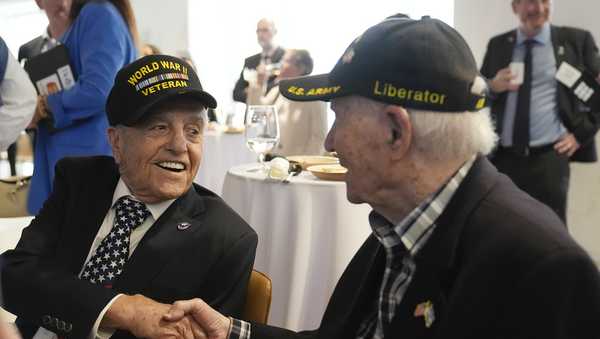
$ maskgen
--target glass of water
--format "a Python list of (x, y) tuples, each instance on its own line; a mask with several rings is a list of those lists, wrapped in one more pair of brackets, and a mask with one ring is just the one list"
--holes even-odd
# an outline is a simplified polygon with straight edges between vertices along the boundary
[(246, 110), (245, 121), (245, 135), (246, 143), (249, 149), (258, 155), (258, 159), (265, 171), (266, 169), (264, 162), (265, 154), (272, 150), (276, 146), (279, 141), (280, 135), (278, 116), (276, 107), (271, 105), (249, 105)]

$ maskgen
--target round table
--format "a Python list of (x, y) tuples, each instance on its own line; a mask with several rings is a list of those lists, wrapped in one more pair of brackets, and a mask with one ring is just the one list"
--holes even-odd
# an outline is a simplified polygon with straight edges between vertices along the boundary
[[(29, 225), (33, 217), (29, 216), (25, 217), (5, 218), (0, 218), (0, 254), (10, 249), (14, 249), (20, 238), (22, 230)], [(0, 307), (0, 321), (12, 322), (17, 318)]]
[(204, 131), (204, 141), (202, 162), (194, 181), (196, 183), (209, 189), (217, 194), (221, 194), (224, 179), (228, 170), (233, 166), (256, 161), (258, 157), (246, 147), (244, 133), (230, 134), (219, 131)]
[(4, 218), (0, 218), (0, 253), (2, 253), (9, 249), (13, 249), (16, 245), (21, 236), (22, 229), (28, 226), (33, 218), (34, 217), (28, 216), (26, 217)]
[(327, 303), (340, 276), (355, 253), (371, 232), (368, 222), (368, 214), (371, 209), (367, 204), (353, 205), (346, 200), (345, 182), (324, 181), (317, 179), (308, 172), (303, 172), (287, 184), (266, 178), (256, 163), (232, 167), (227, 174), (223, 187), (223, 199), (256, 230), (259, 239), (254, 268), (267, 274), (273, 282), (273, 292), (269, 324), (297, 330), (318, 328)]

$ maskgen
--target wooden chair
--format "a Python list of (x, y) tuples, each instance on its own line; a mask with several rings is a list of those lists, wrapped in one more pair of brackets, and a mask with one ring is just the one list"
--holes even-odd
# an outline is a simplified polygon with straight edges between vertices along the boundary
[(251, 321), (262, 324), (266, 324), (269, 315), (272, 293), (272, 284), (270, 278), (266, 275), (258, 271), (253, 270), (249, 281), (245, 305), (242, 318), (247, 321)]

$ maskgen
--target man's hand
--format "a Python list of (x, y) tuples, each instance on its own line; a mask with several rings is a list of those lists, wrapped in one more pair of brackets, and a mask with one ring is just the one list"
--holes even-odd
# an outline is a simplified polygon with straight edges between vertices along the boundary
[(108, 328), (126, 330), (130, 332), (135, 336), (141, 338), (206, 338), (201, 328), (195, 323), (191, 317), (181, 317), (176, 321), (166, 321), (162, 319), (163, 315), (171, 309), (171, 305), (159, 303), (153, 300), (140, 295), (129, 296), (124, 294), (116, 299), (104, 316), (100, 325), (101, 328)]
[(164, 315), (163, 320), (171, 322), (180, 320), (187, 315), (192, 317), (197, 324), (201, 327), (206, 334), (206, 339), (226, 339), (229, 333), (229, 329), (231, 325), (231, 320), (218, 312), (212, 308), (201, 299), (193, 299), (191, 300), (175, 302), (169, 311)]
[(47, 109), (48, 109), (47, 98), (46, 96), (38, 96), (37, 101), (37, 103), (34, 114), (31, 121), (27, 127), (27, 129), (32, 129), (37, 128), (39, 121), (48, 116)]
[(18, 332), (15, 326), (11, 324), (4, 322), (1, 318), (0, 320), (0, 338), (5, 339), (20, 339), (21, 337)]
[(511, 83), (511, 80), (515, 79), (517, 75), (512, 73), (509, 67), (501, 69), (497, 72), (495, 76), (490, 82), (490, 87), (492, 91), (496, 93), (500, 93), (504, 92), (508, 90), (510, 91), (514, 91), (518, 90), (519, 86)]
[(554, 148), (556, 152), (562, 155), (566, 155), (570, 158), (580, 147), (580, 145), (572, 133), (567, 133), (559, 139), (559, 141), (554, 144)]

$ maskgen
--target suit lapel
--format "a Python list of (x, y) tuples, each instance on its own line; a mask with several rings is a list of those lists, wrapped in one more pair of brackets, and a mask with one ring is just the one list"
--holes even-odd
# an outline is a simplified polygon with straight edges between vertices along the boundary
[[(192, 186), (188, 192), (174, 202), (151, 227), (142, 239), (126, 264), (122, 275), (115, 283), (114, 288), (120, 292), (131, 293), (142, 291), (162, 269), (184, 243), (190, 239), (190, 235), (203, 226), (195, 217), (204, 211), (204, 202)], [(183, 223), (192, 224), (189, 228), (181, 229), (177, 226)]]
[(385, 254), (380, 244), (372, 234), (359, 250), (338, 282), (323, 317), (319, 331), (319, 338), (338, 339), (355, 337), (359, 327), (364, 320), (364, 315), (374, 307), (382, 277), (385, 264)]
[[(493, 184), (489, 179), (489, 174), (496, 171), (485, 158), (481, 157), (475, 161), (469, 173), (442, 214), (436, 222), (437, 226), (433, 234), (426, 244), (415, 258), (416, 272), (404, 297), (396, 312), (394, 319), (386, 331), (393, 333), (406, 333), (409, 338), (421, 338), (432, 337), (438, 330), (445, 317), (446, 308), (459, 262), (460, 238), (467, 217), (488, 191), (492, 188)], [(427, 301), (432, 304), (433, 323), (428, 327), (425, 321), (425, 316), (415, 311), (419, 305), (423, 306)]]
[(567, 53), (566, 48), (562, 34), (560, 27), (555, 26), (551, 26), (551, 37), (555, 59), (557, 68), (558, 68), (563, 61), (566, 61), (566, 55)]
[(503, 45), (497, 50), (498, 56), (499, 62), (500, 60), (500, 65), (505, 65), (499, 68), (507, 67), (511, 63), (513, 55), (514, 48), (516, 43), (516, 30), (514, 30), (508, 34), (507, 34), (506, 38), (501, 41)]
[[(119, 177), (118, 171), (115, 165), (111, 158), (107, 173), (95, 173), (98, 174), (89, 178), (97, 178), (90, 181), (91, 187), (90, 191), (94, 196), (94, 200), (98, 203), (90, 203), (86, 199), (83, 204), (76, 204), (79, 210), (74, 212), (74, 221), (66, 220), (65, 223), (75, 224), (69, 229), (68, 240), (63, 243), (68, 244), (73, 244), (73, 251), (68, 251), (68, 258), (64, 259), (69, 263), (70, 271), (80, 273), (91, 247), (95, 237), (107, 213), (111, 206), (113, 194)], [(97, 168), (104, 168), (100, 164)], [(100, 178), (107, 178), (105, 181)]]

